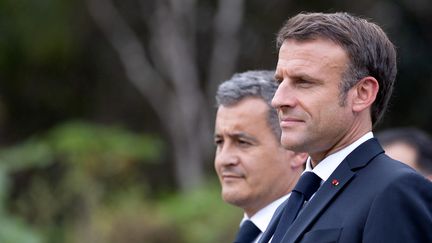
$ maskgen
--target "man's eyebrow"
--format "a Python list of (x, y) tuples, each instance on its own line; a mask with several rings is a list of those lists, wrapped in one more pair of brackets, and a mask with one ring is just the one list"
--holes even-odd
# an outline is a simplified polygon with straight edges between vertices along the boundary
[(254, 137), (246, 133), (242, 132), (237, 132), (229, 134), (230, 137), (239, 138), (244, 138), (252, 142), (258, 142), (258, 140)]
[[(296, 73), (289, 76), (290, 79), (297, 80), (303, 79), (304, 80), (318, 83), (322, 83), (323, 81), (320, 79), (312, 76), (308, 74), (303, 72), (298, 72), (300, 73)], [(283, 79), (283, 78), (280, 74), (279, 76), (276, 72), (275, 77), (276, 81)]]
[(291, 78), (298, 79), (303, 79), (316, 82), (322, 82), (322, 80), (318, 78), (310, 76), (309, 74), (303, 73), (299, 73), (292, 76), (294, 77)]

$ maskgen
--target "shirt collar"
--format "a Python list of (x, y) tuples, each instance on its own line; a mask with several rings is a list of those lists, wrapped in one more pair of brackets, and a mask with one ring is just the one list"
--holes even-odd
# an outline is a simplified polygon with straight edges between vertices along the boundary
[(366, 141), (373, 137), (373, 132), (368, 132), (357, 140), (348, 146), (328, 156), (318, 163), (316, 167), (312, 169), (311, 163), (311, 159), (310, 157), (307, 159), (305, 171), (312, 171), (321, 178), (323, 182), (327, 180), (334, 171), (347, 156), (356, 148), (361, 144)]
[(265, 231), (274, 213), (279, 206), (289, 197), (290, 193), (286, 195), (285, 195), (269, 204), (260, 210), (251, 217), (249, 218), (245, 213), (240, 225), (247, 219), (251, 220), (263, 233)]

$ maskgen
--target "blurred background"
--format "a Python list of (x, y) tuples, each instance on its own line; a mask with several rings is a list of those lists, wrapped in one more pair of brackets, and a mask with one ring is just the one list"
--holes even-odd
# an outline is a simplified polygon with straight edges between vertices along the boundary
[(302, 11), (347, 11), (373, 20), (382, 26), (398, 48), (398, 74), (396, 87), (389, 111), (377, 130), (391, 127), (414, 126), (432, 133), (432, 46), (432, 3), (428, 0), (334, 0), (326, 1), (284, 0), (68, 0), (0, 0), (0, 243), (58, 243), (209, 242), (231, 242), (243, 214), (240, 210), (225, 204), (220, 197), (220, 189), (213, 167), (213, 124), (215, 109), (214, 94), (218, 83), (230, 77), (233, 73), (256, 69), (274, 69), (277, 59), (274, 38), (277, 31), (288, 17)]

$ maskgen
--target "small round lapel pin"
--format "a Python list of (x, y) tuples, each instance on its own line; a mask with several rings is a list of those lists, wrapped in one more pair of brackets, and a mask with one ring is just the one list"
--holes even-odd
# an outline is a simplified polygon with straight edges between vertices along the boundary
[(332, 183), (333, 186), (338, 186), (339, 185), (339, 181), (337, 179), (333, 179), (331, 183)]

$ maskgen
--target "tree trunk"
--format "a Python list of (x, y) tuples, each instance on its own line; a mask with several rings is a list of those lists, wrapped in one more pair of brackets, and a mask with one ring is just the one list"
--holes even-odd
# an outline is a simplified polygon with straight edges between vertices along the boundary
[[(195, 20), (198, 10), (194, 0), (174, 0), (166, 1), (160, 0), (154, 2), (155, 9), (152, 16), (144, 16), (146, 26), (149, 30), (150, 36), (145, 40), (140, 40), (134, 31), (125, 20), (111, 0), (88, 0), (88, 9), (96, 24), (105, 35), (118, 55), (125, 71), (127, 79), (149, 103), (153, 108), (168, 134), (173, 147), (176, 180), (181, 190), (188, 191), (204, 182), (204, 163), (209, 156), (212, 138), (211, 104), (214, 99), (214, 93), (217, 83), (229, 77), (234, 71), (238, 53), (238, 40), (236, 35), (240, 25), (243, 13), (243, 0), (220, 0), (218, 11), (214, 20), (214, 49), (211, 56), (207, 86), (207, 90), (200, 85), (198, 65), (196, 59), (197, 50), (196, 39), (196, 25), (200, 23)], [(152, 51), (147, 54), (145, 46), (152, 46)], [(153, 59), (149, 62), (148, 57)], [(143, 2), (142, 7), (146, 7)]]

